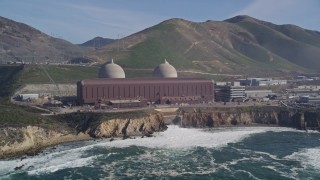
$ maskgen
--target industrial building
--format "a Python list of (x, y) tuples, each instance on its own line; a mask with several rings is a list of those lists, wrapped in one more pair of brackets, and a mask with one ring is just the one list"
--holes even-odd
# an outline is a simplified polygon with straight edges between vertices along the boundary
[(268, 86), (279, 85), (283, 85), (287, 84), (287, 80), (274, 80), (271, 78), (248, 78), (246, 79), (241, 79), (235, 80), (235, 82), (239, 82), (241, 86)]
[(320, 104), (320, 96), (301, 96), (300, 95), (299, 100), (298, 102), (303, 103), (315, 103)]
[(296, 88), (291, 89), (293, 90), (288, 90), (291, 92), (297, 92), (295, 93), (302, 92), (319, 92), (320, 90), (320, 86), (316, 85), (302, 85), (304, 86), (299, 86)]
[(315, 79), (311, 78), (310, 78), (306, 76), (297, 76), (296, 79), (296, 81), (312, 81)]
[(39, 94), (19, 94), (18, 96), (18, 100), (19, 99), (23, 101), (34, 100), (39, 98)]
[(232, 83), (216, 83), (215, 88), (214, 86), (215, 92), (215, 101), (229, 102), (233, 101), (237, 101), (241, 100), (242, 101), (245, 97), (245, 90), (244, 86), (240, 86), (240, 83), (238, 82), (234, 82)]
[(271, 91), (273, 90), (246, 90), (245, 93), (247, 98), (262, 98), (275, 94)]
[(150, 78), (125, 78), (125, 74), (122, 68), (112, 61), (101, 68), (99, 74), (99, 79), (82, 80), (77, 83), (77, 98), (79, 104), (101, 104), (116, 105), (116, 107), (134, 107), (149, 104), (166, 104), (187, 103), (191, 104), (212, 102), (214, 97), (214, 87), (213, 82), (214, 81), (200, 78), (178, 78), (175, 68), (166, 61), (155, 68), (153, 74), (154, 77)]

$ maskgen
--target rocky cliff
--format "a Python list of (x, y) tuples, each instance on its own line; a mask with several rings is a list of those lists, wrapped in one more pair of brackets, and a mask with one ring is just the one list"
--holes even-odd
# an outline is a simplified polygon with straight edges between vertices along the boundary
[(45, 147), (52, 146), (57, 144), (71, 141), (86, 140), (91, 138), (112, 137), (121, 137), (125, 138), (131, 136), (150, 136), (153, 132), (165, 130), (167, 128), (164, 122), (162, 113), (156, 112), (132, 112), (130, 113), (116, 113), (110, 114), (88, 113), (75, 113), (60, 115), (53, 117), (57, 122), (56, 124), (61, 124), (61, 128), (54, 127), (56, 128), (34, 126), (30, 126), (4, 127), (0, 128), (0, 158), (20, 155), (25, 154), (33, 154)]
[(163, 120), (163, 118), (162, 114), (158, 113), (156, 114), (150, 114), (149, 116), (133, 119), (118, 119), (104, 120), (100, 123), (94, 128), (89, 131), (89, 134), (93, 137), (121, 137), (125, 138), (129, 136), (148, 136), (152, 134), (153, 132), (158, 131), (162, 131), (166, 129), (167, 128)]
[(239, 107), (235, 108), (181, 108), (181, 114), (182, 114), (180, 123), (182, 127), (194, 127), (198, 128), (209, 127), (234, 126), (236, 125), (240, 126), (263, 125), (274, 125), (279, 126), (292, 127), (300, 129), (319, 129), (320, 125), (320, 112), (315, 110), (299, 110), (287, 109), (279, 107)]
[(82, 133), (76, 133), (68, 131), (56, 131), (41, 127), (33, 126), (26, 126), (24, 127), (8, 127), (0, 129), (0, 158), (1, 158), (23, 154), (30, 154), (30, 155), (34, 154), (38, 151), (45, 147), (52, 146), (60, 143), (72, 141), (89, 139), (90, 137), (89, 135)]

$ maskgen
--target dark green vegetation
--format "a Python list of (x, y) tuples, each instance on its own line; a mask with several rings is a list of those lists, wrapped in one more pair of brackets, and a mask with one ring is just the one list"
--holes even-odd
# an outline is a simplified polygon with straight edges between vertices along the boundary
[(87, 41), (84, 43), (80, 44), (80, 46), (91, 48), (100, 48), (117, 40), (113, 39), (112, 39), (100, 37), (96, 37), (92, 39), (88, 41)]
[(60, 127), (61, 129), (60, 125), (63, 125), (63, 121), (58, 123), (50, 118), (49, 116), (44, 116), (40, 115), (40, 112), (35, 109), (36, 108), (11, 105), (0, 105), (0, 127), (16, 127), (30, 125), (42, 127), (47, 128), (51, 128), (49, 129)]
[(153, 71), (154, 70), (149, 69), (151, 70), (142, 70), (144, 69), (140, 70), (126, 69), (124, 69), (126, 77), (129, 78), (144, 77), (152, 77)]
[(298, 73), (310, 73), (319, 72), (320, 62), (320, 32), (306, 30), (293, 25), (277, 25), (262, 21), (246, 16), (239, 16), (222, 22), (216, 21), (209, 21), (202, 23), (196, 23), (180, 19), (171, 19), (120, 40), (107, 45), (101, 49), (94, 51), (93, 55), (101, 59), (112, 57), (121, 65), (125, 67), (138, 68), (154, 68), (166, 58), (169, 62), (179, 70), (190, 70), (221, 74), (233, 74), (261, 76), (273, 76), (290, 75)]
[(9, 102), (9, 97), (13, 92), (20, 84), (19, 76), (23, 73), (24, 66), (20, 65), (21, 66), (0, 66), (0, 85), (1, 89), (0, 94), (0, 127), (15, 126), (36, 125), (38, 126), (51, 128), (55, 128), (60, 125), (54, 122), (54, 121), (47, 117), (42, 116), (39, 114), (44, 112), (34, 108), (14, 105)]
[(3, 65), (5, 66), (0, 66), (0, 104), (3, 103), (8, 100), (9, 95), (14, 91), (14, 89), (18, 87), (19, 85), (19, 83), (18, 78), (21, 73), (23, 66), (15, 66)]
[(11, 126), (16, 126), (28, 124), (32, 125), (33, 124), (40, 124), (44, 119), (44, 122), (46, 118), (39, 116), (41, 115), (36, 115), (37, 111), (31, 108), (25, 107), (16, 106), (9, 103), (9, 97), (15, 89), (20, 84), (19, 77), (23, 70), (23, 66), (8, 66), (0, 66), (0, 122), (0, 127)]
[(0, 46), (1, 60), (8, 61), (40, 62), (57, 62), (66, 61), (76, 57), (85, 55), (89, 52), (86, 48), (75, 45), (62, 39), (52, 37), (45, 34), (25, 24), (16, 22), (5, 18), (0, 16)]

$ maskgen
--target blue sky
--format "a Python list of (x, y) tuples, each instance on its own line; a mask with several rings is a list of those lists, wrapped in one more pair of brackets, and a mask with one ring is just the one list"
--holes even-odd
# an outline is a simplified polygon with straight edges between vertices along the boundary
[(276, 24), (294, 24), (302, 27), (308, 29), (320, 31), (320, 0), (0, 0), (0, 16), (24, 23), (36, 28), (49, 35), (56, 37), (65, 39), (73, 43), (82, 43), (97, 36), (109, 38), (121, 38), (137, 32), (171, 18), (181, 18), (196, 22), (202, 22), (208, 20), (223, 20), (238, 15), (248, 15), (263, 20), (272, 22)]

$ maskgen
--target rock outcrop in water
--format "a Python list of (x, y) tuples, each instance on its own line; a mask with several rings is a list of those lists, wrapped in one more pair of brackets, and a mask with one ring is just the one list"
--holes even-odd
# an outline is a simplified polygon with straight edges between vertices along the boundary
[(126, 138), (130, 136), (150, 136), (153, 132), (165, 130), (167, 127), (164, 122), (162, 113), (156, 112), (128, 112), (124, 113), (112, 113), (106, 114), (100, 113), (75, 113), (59, 115), (52, 118), (56, 119), (57, 124), (61, 124), (61, 129), (56, 128), (32, 126), (6, 127), (0, 128), (0, 158), (28, 154), (32, 155), (45, 147), (51, 146), (66, 142), (82, 140), (86, 140), (91, 138), (112, 137), (121, 137)]
[(182, 114), (180, 125), (183, 127), (192, 127), (201, 128), (206, 127), (237, 126), (267, 125), (275, 125), (279, 126), (292, 127), (300, 129), (314, 129), (319, 130), (320, 126), (320, 111), (297, 110), (281, 108), (282, 107), (238, 107), (234, 108), (228, 107), (230, 108), (181, 108)]

